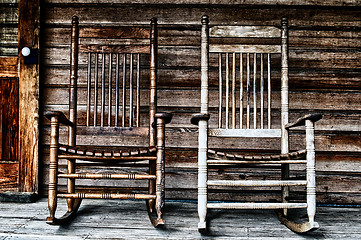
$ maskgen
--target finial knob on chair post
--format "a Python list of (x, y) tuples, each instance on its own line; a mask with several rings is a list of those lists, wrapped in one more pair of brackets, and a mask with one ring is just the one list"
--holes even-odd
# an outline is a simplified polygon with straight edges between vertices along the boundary
[(157, 25), (157, 20), (158, 22), (157, 18), (153, 17), (152, 19), (151, 17), (151, 25)]
[(207, 15), (203, 15), (202, 17), (202, 21), (201, 19), (202, 24), (208, 24), (209, 22), (209, 17)]
[(72, 19), (72, 24), (78, 24), (79, 22), (79, 18), (77, 16), (73, 16)]

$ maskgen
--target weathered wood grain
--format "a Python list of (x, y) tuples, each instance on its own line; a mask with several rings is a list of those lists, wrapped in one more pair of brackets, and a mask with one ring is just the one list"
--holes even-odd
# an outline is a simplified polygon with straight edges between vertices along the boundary
[[(296, 68), (329, 69), (337, 69), (346, 67), (349, 68), (356, 68), (360, 65), (360, 61), (358, 58), (360, 51), (356, 49), (345, 49), (338, 51), (337, 49), (329, 51), (322, 49), (304, 49), (298, 48), (300, 49), (290, 49), (290, 59), (289, 64), (291, 69)], [(199, 66), (199, 56), (200, 58), (199, 48), (195, 47), (184, 47), (186, 46), (179, 47), (159, 46), (159, 63), (161, 68), (178, 66), (179, 67), (192, 67)], [(69, 63), (69, 49), (65, 47), (59, 48), (48, 48), (44, 49), (44, 60), (50, 65), (63, 65)], [(79, 64), (82, 65), (86, 64), (86, 54), (80, 54), (79, 59)], [(214, 65), (218, 59), (210, 55), (210, 64)]]
[[(77, 240), (91, 238), (96, 240), (105, 239), (137, 239), (140, 235), (144, 239), (250, 239), (284, 238), (289, 239), (311, 238), (316, 239), (320, 238), (331, 239), (358, 239), (360, 232), (360, 213), (359, 208), (331, 207), (323, 205), (318, 208), (317, 220), (323, 228), (304, 236), (301, 236), (286, 229), (278, 220), (273, 211), (264, 211), (260, 210), (252, 211), (243, 210), (239, 211), (227, 210), (213, 210), (209, 212), (211, 220), (209, 224), (209, 235), (200, 235), (196, 229), (197, 223), (197, 203), (187, 201), (167, 201), (165, 207), (166, 228), (160, 229), (152, 227), (148, 222), (144, 201), (86, 200), (81, 207), (79, 216), (69, 226), (60, 228), (45, 224), (43, 219), (46, 214), (47, 199), (43, 198), (37, 202), (30, 204), (2, 203), (0, 207), (0, 238), (33, 239), (60, 239), (69, 238)], [(65, 201), (59, 204), (59, 211), (67, 211)]]
[[(19, 147), (20, 151), (19, 158), (19, 191), (38, 193), (38, 174), (39, 166), (38, 162), (39, 158), (38, 146), (39, 132), (38, 128), (39, 126), (39, 64), (25, 64), (23, 58), (20, 58), (19, 71)], [(40, 3), (37, 1), (29, 1), (21, 0), (19, 3), (19, 37), (18, 35), (19, 49), (26, 47), (35, 49), (39, 49), (40, 13)]]
[[(325, 6), (357, 6), (360, 4), (354, 0), (349, 0), (341, 2), (337, 0), (327, 1), (327, 2), (320, 0), (310, 2), (305, 0), (294, 0), (290, 1), (280, 0), (274, 0), (265, 2), (260, 0), (248, 0), (240, 2), (228, 0), (219, 0), (197, 1), (179, 0), (175, 1), (163, 0), (155, 2), (151, 0), (139, 0), (135, 2), (138, 4), (206, 4), (233, 5), (237, 4), (248, 5), (291, 5), (308, 6), (312, 5)], [(68, 0), (46, 0), (45, 2), (49, 4), (71, 4), (75, 2)], [(114, 1), (107, 0), (103, 3), (122, 4), (131, 4), (135, 1), (125, 0), (118, 0)], [(96, 0), (88, 1), (86, 2), (95, 4), (98, 3)]]
[(15, 78), (18, 77), (18, 57), (0, 57), (0, 78), (11, 77)]
[[(326, 8), (321, 11), (317, 8), (301, 7), (275, 8), (271, 7), (259, 8), (257, 5), (248, 7), (237, 6), (231, 5), (227, 6), (221, 5), (194, 5), (190, 7), (179, 5), (137, 5), (127, 6), (126, 11), (122, 5), (111, 5), (111, 4), (99, 6), (95, 4), (93, 5), (81, 7), (74, 5), (53, 5), (49, 4), (44, 7), (46, 15), (45, 23), (50, 24), (65, 24), (69, 25), (68, 19), (73, 15), (83, 16), (83, 24), (95, 23), (96, 24), (129, 24), (134, 21), (142, 24), (146, 24), (148, 19), (156, 15), (160, 24), (170, 24), (199, 25), (201, 16), (206, 13), (212, 20), (210, 24), (221, 25), (235, 24), (248, 25), (278, 25), (280, 16), (288, 17), (290, 27), (296, 26), (320, 26), (337, 27), (342, 26), (357, 27), (361, 26), (358, 20), (360, 10), (356, 8), (346, 8), (342, 9), (342, 14), (339, 14), (340, 8)], [(135, 14), (138, 10), (142, 11), (142, 14)], [(118, 14), (123, 11), (128, 14)], [(104, 14), (97, 14), (100, 12)]]
[(18, 52), (17, 51), (17, 34), (18, 12), (18, 8), (17, 1), (2, 1), (1, 3), (0, 20), (1, 25), (0, 32), (0, 37), (1, 35), (0, 42), (1, 47), (0, 50), (0, 56), (16, 56)]
[(9, 191), (16, 191), (18, 187), (18, 173), (19, 163), (17, 162), (5, 162), (1, 161), (0, 164), (0, 177), (1, 175), (0, 182), (0, 192)]
[[(361, 32), (352, 27), (344, 28), (340, 27), (334, 28), (334, 32), (327, 27), (320, 27), (317, 31), (312, 28), (306, 29), (301, 29), (293, 28), (289, 33), (290, 38), (289, 41), (289, 46), (292, 48), (297, 47), (301, 47), (346, 48), (356, 48), (360, 46), (357, 40), (361, 35)], [(200, 29), (198, 26), (190, 25), (186, 26), (180, 25), (168, 24), (159, 27), (159, 45), (164, 46), (198, 46), (200, 39), (199, 33)], [(58, 46), (61, 47), (65, 47), (69, 45), (69, 26), (61, 26), (54, 28), (50, 24), (46, 26), (43, 42), (45, 46), (50, 47)]]
[(12, 161), (14, 162), (18, 161), (18, 146), (19, 106), (19, 101), (18, 78), (0, 78), (0, 139), (0, 162), (5, 161)]

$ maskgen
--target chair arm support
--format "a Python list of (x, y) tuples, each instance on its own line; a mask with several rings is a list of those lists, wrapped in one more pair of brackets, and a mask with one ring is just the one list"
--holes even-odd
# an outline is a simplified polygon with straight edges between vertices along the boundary
[(191, 118), (191, 123), (194, 125), (198, 125), (198, 123), (200, 120), (204, 120), (208, 121), (210, 117), (210, 115), (209, 114), (197, 113), (198, 114), (193, 114)]
[(74, 125), (71, 121), (70, 122), (66, 116), (65, 116), (63, 112), (57, 111), (47, 111), (46, 110), (45, 115), (51, 122), (52, 117), (54, 117), (58, 119), (59, 123), (69, 126), (73, 127)]
[(305, 125), (305, 121), (308, 120), (312, 121), (314, 123), (321, 119), (322, 118), (322, 114), (316, 113), (312, 114), (308, 114), (296, 120), (295, 122), (286, 124), (285, 128), (288, 129), (299, 126), (303, 126)]
[[(172, 114), (170, 113), (156, 113), (155, 115), (155, 119), (157, 119), (153, 122), (152, 127), (155, 128), (157, 133), (156, 136), (157, 141), (156, 144), (158, 151), (164, 152), (165, 140), (165, 124), (170, 123), (170, 122), (172, 118)], [(164, 153), (160, 154), (163, 155)], [(164, 158), (164, 157), (165, 156), (161, 157)]]

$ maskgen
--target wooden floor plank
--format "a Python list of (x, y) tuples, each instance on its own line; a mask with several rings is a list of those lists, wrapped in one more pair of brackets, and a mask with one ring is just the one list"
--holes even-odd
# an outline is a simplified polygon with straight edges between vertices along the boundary
[[(47, 204), (47, 199), (44, 198), (35, 203), (28, 204), (0, 203), (0, 239), (86, 239), (270, 239), (274, 238), (291, 239), (358, 239), (361, 234), (361, 213), (360, 208), (318, 207), (316, 219), (320, 225), (320, 229), (307, 235), (299, 235), (290, 231), (280, 223), (273, 211), (255, 210), (228, 210), (214, 209), (210, 210), (208, 216), (210, 229), (208, 235), (200, 235), (197, 230), (197, 203), (193, 201), (186, 202), (172, 201), (166, 201), (165, 214), (166, 226), (162, 229), (154, 229), (148, 219), (144, 201), (91, 200), (85, 200), (80, 208), (78, 217), (73, 222), (66, 226), (53, 226), (45, 224), (45, 219), (48, 215)], [(66, 210), (65, 200), (61, 200), (58, 206), (59, 215)], [(301, 215), (306, 214), (301, 211)]]

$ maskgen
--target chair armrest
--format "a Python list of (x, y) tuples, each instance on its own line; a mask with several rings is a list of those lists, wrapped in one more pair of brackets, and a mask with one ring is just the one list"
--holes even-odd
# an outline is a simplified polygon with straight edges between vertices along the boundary
[(172, 114), (170, 113), (156, 113), (155, 116), (155, 118), (159, 118), (164, 119), (164, 124), (167, 124), (171, 122), (172, 118)]
[(47, 117), (50, 121), (52, 117), (56, 117), (58, 119), (59, 123), (69, 126), (73, 127), (74, 125), (71, 121), (70, 122), (66, 116), (65, 116), (63, 112), (57, 111), (46, 111), (45, 114), (46, 118)]
[(308, 114), (296, 120), (295, 122), (286, 124), (285, 128), (287, 129), (299, 126), (304, 126), (306, 120), (311, 120), (313, 123), (316, 122), (322, 118), (322, 114), (316, 113), (312, 114)]
[(198, 114), (193, 114), (191, 118), (191, 123), (195, 125), (198, 125), (198, 123), (200, 120), (204, 120), (208, 121), (210, 117), (210, 115), (209, 114), (197, 113)]
[[(164, 124), (167, 124), (171, 122), (172, 118), (172, 114), (170, 113), (157, 113), (154, 115), (156, 119), (159, 118), (164, 120)], [(154, 130), (157, 126), (157, 124), (155, 120), (152, 124), (152, 128), (154, 128)]]

